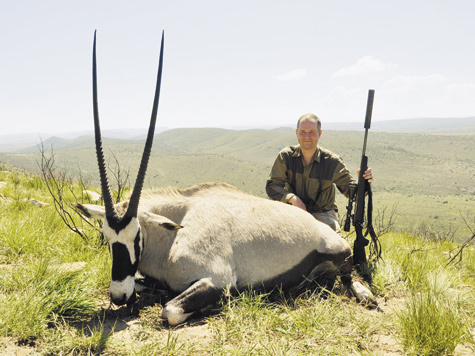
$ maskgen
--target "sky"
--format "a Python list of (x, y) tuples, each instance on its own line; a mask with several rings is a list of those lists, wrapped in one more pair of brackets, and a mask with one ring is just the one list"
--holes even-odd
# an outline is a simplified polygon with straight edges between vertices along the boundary
[(373, 0), (303, 0), (245, 0), (235, 1), (215, 0), (59, 1), (3, 1), (0, 14), (0, 135), (27, 133), (59, 133), (92, 129), (92, 49), (94, 30), (97, 31), (98, 91), (101, 125), (103, 129), (147, 128), (152, 107), (162, 30), (165, 35), (163, 74), (157, 127), (221, 127), (226, 128), (293, 126), (301, 114), (311, 112), (320, 117), (324, 128), (325, 122), (364, 122), (368, 89), (375, 89), (373, 122), (428, 117), (438, 118), (475, 116), (475, 2), (471, 0)]

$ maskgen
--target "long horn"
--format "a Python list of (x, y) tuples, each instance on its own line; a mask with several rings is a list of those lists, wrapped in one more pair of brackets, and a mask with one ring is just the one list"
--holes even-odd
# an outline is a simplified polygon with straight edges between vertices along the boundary
[(139, 170), (137, 176), (133, 192), (130, 199), (128, 209), (126, 215), (133, 217), (137, 216), (139, 202), (143, 186), (148, 163), (151, 152), (157, 116), (160, 92), (162, 72), (163, 53), (164, 43), (164, 31), (162, 31), (162, 35), (158, 70), (155, 94), (148, 134)]
[(94, 33), (93, 56), (93, 106), (94, 116), (95, 138), (96, 152), (100, 174), (102, 193), (104, 201), (106, 216), (112, 216), (116, 213), (114, 213), (112, 197), (108, 181), (106, 170), (106, 166), (103, 152), (100, 128), (99, 119), (98, 109), (97, 86), (96, 52), (96, 30)]

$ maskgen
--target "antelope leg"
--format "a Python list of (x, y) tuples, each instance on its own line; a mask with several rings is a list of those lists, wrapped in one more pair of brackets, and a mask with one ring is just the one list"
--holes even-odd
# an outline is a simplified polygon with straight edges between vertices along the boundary
[(194, 313), (203, 309), (209, 305), (214, 303), (219, 300), (224, 290), (215, 287), (210, 278), (204, 278), (193, 283), (190, 287), (166, 304), (162, 312), (162, 318), (168, 320), (169, 325), (174, 326), (185, 321)]

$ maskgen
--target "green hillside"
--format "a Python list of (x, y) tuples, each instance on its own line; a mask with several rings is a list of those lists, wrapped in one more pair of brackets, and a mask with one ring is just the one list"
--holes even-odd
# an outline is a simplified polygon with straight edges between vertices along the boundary
[[(388, 133), (370, 131), (367, 150), (370, 166), (374, 169), (376, 180), (373, 184), (376, 211), (396, 209), (397, 217), (396, 227), (410, 231), (419, 228), (420, 224), (441, 230), (456, 230), (457, 239), (461, 240), (469, 233), (461, 218), (474, 219), (475, 197), (475, 134), (455, 135)], [(211, 128), (175, 129), (156, 134), (145, 187), (177, 186), (183, 188), (197, 183), (209, 181), (224, 181), (252, 194), (265, 197), (265, 182), (278, 151), (287, 145), (296, 143), (295, 132), (290, 128), (281, 128), (270, 130), (249, 130), (241, 131)], [(89, 184), (98, 186), (97, 166), (92, 136), (83, 136), (73, 140), (54, 138), (45, 141), (43, 145), (48, 155), (54, 152), (55, 166), (58, 170), (65, 170), (73, 180), (81, 175)], [(321, 145), (341, 155), (351, 172), (356, 172), (360, 162), (364, 133), (360, 131), (324, 131), (320, 141)], [(130, 170), (130, 177), (134, 181), (145, 140), (105, 139), (104, 141), (105, 153), (112, 169), (116, 164), (111, 152), (118, 160), (122, 170)], [(0, 163), (9, 164), (29, 171), (38, 172), (38, 163), (42, 159), (37, 146), (19, 152), (0, 154)], [(339, 209), (343, 212), (347, 201), (342, 197), (338, 197)]]

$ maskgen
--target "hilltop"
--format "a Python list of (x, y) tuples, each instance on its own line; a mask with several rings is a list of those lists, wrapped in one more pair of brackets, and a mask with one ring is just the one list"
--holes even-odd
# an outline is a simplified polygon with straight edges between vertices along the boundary
[[(421, 224), (447, 229), (455, 233), (459, 241), (469, 234), (460, 216), (471, 219), (475, 210), (475, 156), (475, 134), (440, 134), (394, 133), (370, 131), (367, 152), (369, 164), (375, 171), (376, 181), (373, 186), (376, 211), (396, 209), (398, 217), (396, 227), (411, 231)], [(145, 187), (161, 187), (172, 186), (183, 188), (202, 182), (213, 181), (226, 182), (254, 195), (265, 197), (265, 182), (277, 153), (285, 146), (296, 142), (294, 129), (282, 127), (270, 130), (236, 130), (212, 128), (178, 129), (169, 130), (156, 134)], [(74, 180), (81, 176), (86, 183), (99, 186), (93, 136), (86, 135), (73, 139), (51, 137), (42, 143), (47, 156), (54, 152), (55, 167), (68, 173), (69, 177)], [(360, 131), (341, 131), (325, 130), (320, 141), (321, 145), (341, 155), (351, 172), (355, 172), (360, 163), (364, 133)], [(112, 169), (117, 169), (112, 154), (116, 157), (122, 170), (130, 172), (131, 181), (135, 178), (144, 144), (144, 138), (125, 139), (103, 138), (105, 153)], [(37, 173), (41, 155), (37, 145), (11, 153), (0, 154), (0, 164), (7, 164)], [(347, 201), (339, 194), (337, 202), (343, 215)]]
[[(374, 121), (372, 123), (371, 131), (376, 132), (411, 133), (432, 134), (436, 133), (441, 134), (475, 134), (475, 117), (469, 117), (467, 118), (428, 118)], [(45, 132), (41, 133), (29, 133), (6, 135), (0, 135), (0, 152), (13, 152), (36, 145), (51, 138), (74, 139), (83, 136), (88, 136), (93, 135), (93, 129), (75, 132), (56, 133), (54, 134)], [(145, 136), (148, 129), (144, 128), (104, 129), (102, 133), (103, 137), (122, 139), (135, 139)], [(361, 122), (324, 122), (323, 127), (324, 130), (350, 131), (359, 131), (363, 130), (363, 121)], [(254, 130), (256, 129), (271, 130), (276, 129), (276, 127), (265, 127), (256, 125), (255, 127), (232, 126), (227, 129), (238, 131)], [(157, 127), (155, 131), (157, 134), (172, 129), (164, 127)], [(288, 122), (290, 124), (283, 126), (289, 128), (295, 128), (295, 122)]]

